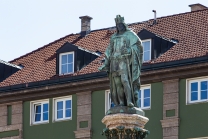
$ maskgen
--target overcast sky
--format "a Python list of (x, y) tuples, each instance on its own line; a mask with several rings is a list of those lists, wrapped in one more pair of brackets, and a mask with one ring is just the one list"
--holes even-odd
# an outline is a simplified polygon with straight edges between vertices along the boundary
[(81, 22), (78, 16), (90, 15), (93, 19), (91, 22), (91, 28), (92, 30), (115, 26), (114, 18), (118, 13), (125, 17), (126, 23), (131, 23), (145, 21), (153, 18), (154, 16), (152, 11), (154, 8), (157, 12), (157, 16), (159, 17), (181, 13), (188, 12), (190, 11), (190, 7), (187, 5), (198, 3), (208, 6), (208, 0), (0, 0), (0, 59), (2, 60), (9, 61), (21, 56), (58, 39), (72, 33), (79, 33), (81, 30)]

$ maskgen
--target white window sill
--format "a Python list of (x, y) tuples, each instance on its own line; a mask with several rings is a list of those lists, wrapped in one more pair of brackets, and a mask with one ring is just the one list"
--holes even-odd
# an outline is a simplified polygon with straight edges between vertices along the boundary
[(53, 123), (58, 122), (67, 121), (72, 120), (71, 116), (70, 118), (57, 119), (54, 120)]
[(31, 124), (31, 126), (35, 125), (48, 124), (50, 122), (48, 121), (44, 121), (40, 122), (35, 122)]
[(140, 108), (143, 110), (151, 110), (151, 107), (146, 107), (144, 108)]
[(196, 104), (203, 103), (207, 103), (208, 102), (207, 98), (206, 100), (202, 100), (192, 101), (188, 102), (187, 105)]
[(67, 75), (74, 74), (74, 72), (70, 72), (72, 73), (65, 73), (61, 74), (60, 72), (59, 76)]

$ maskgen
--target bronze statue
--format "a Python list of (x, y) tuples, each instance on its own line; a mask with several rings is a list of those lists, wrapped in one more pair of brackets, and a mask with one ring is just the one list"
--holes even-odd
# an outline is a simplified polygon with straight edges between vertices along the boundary
[(116, 106), (120, 106), (139, 107), (137, 104), (138, 98), (138, 93), (140, 89), (140, 79), (141, 69), (143, 58), (143, 48), (141, 44), (141, 41), (137, 35), (131, 30), (128, 27), (124, 22), (124, 18), (119, 15), (117, 15), (115, 19), (117, 32), (111, 36), (110, 41), (110, 43), (105, 52), (105, 61), (103, 65), (98, 69), (100, 70), (107, 71), (110, 80), (110, 84), (111, 98), (113, 102)]

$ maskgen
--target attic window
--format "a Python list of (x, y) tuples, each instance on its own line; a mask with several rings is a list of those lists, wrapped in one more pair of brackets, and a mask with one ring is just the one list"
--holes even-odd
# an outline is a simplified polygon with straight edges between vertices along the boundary
[(147, 61), (151, 60), (151, 39), (146, 39), (148, 40), (142, 40), (143, 52), (143, 62), (147, 62)]
[(59, 64), (60, 62), (59, 67), (59, 74), (69, 74), (74, 73), (74, 52), (68, 52), (66, 53), (62, 53), (58, 56), (60, 56), (59, 59), (60, 61)]

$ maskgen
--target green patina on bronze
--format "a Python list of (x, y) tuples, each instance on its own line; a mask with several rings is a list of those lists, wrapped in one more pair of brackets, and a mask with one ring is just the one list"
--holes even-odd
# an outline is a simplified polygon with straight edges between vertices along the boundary
[[(117, 32), (110, 37), (110, 43), (105, 52), (105, 61), (103, 65), (98, 69), (107, 72), (110, 80), (110, 86), (111, 98), (115, 106), (106, 112), (106, 115), (121, 113), (130, 114), (135, 114), (144, 116), (144, 112), (138, 107), (139, 101), (138, 97), (140, 88), (140, 80), (141, 68), (143, 60), (143, 48), (141, 44), (141, 41), (137, 35), (131, 30), (127, 26), (124, 21), (124, 17), (117, 15), (115, 19)], [(111, 129), (105, 128), (102, 133), (104, 135), (109, 139), (142, 139), (146, 137), (149, 132), (147, 130), (141, 129), (135, 126), (134, 129), (130, 129), (124, 126), (119, 126), (115, 129)]]
[(117, 15), (115, 19), (117, 32), (111, 36), (110, 41), (110, 43), (105, 52), (105, 61), (104, 63), (99, 69), (107, 72), (109, 76), (110, 82), (110, 86), (111, 96), (112, 100), (116, 106), (140, 107), (136, 104), (140, 104), (136, 101), (138, 101), (138, 93), (140, 89), (140, 79), (141, 69), (143, 58), (143, 48), (141, 44), (141, 40), (139, 38), (136, 34), (136, 33), (129, 29), (125, 23), (124, 22), (124, 18), (119, 15)]

